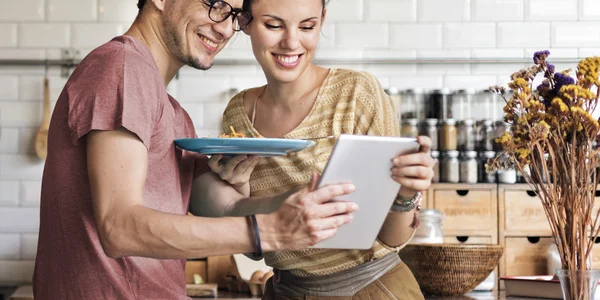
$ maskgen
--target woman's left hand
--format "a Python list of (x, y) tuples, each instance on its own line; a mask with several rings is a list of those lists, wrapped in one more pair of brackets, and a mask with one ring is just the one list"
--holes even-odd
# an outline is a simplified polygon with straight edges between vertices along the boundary
[(420, 148), (417, 153), (401, 155), (393, 159), (392, 178), (402, 186), (398, 194), (405, 197), (412, 197), (418, 192), (426, 190), (430, 187), (432, 179), (434, 174), (433, 167), (435, 163), (430, 153), (431, 145), (431, 138), (424, 136), (419, 136), (416, 141), (420, 144)]

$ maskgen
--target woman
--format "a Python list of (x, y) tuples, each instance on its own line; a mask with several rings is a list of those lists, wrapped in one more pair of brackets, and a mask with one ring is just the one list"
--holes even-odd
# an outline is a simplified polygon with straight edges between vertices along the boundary
[[(249, 137), (269, 137), (298, 139), (349, 134), (399, 136), (399, 126), (391, 101), (375, 78), (368, 73), (342, 69), (326, 69), (312, 63), (319, 41), (319, 35), (326, 15), (325, 0), (245, 0), (244, 9), (252, 13), (253, 20), (244, 32), (250, 36), (254, 54), (267, 78), (267, 85), (243, 91), (232, 98), (224, 114), (223, 126), (228, 133), (231, 127)], [(265, 262), (275, 269), (275, 276), (269, 281), (264, 299), (406, 299), (423, 299), (418, 284), (407, 266), (399, 260), (397, 252), (406, 245), (414, 233), (420, 191), (426, 190), (431, 184), (433, 161), (429, 155), (430, 139), (419, 136), (420, 153), (396, 157), (391, 175), (402, 187), (375, 243), (370, 250), (309, 249), (302, 251), (265, 253)], [(285, 191), (310, 181), (312, 170), (322, 172), (332, 150), (334, 140), (322, 139), (313, 147), (285, 157), (260, 158), (250, 175), (247, 161), (240, 163), (240, 169), (234, 166), (243, 159), (221, 163), (218, 156), (210, 161), (211, 169), (233, 184), (247, 186), (252, 196), (269, 195)]]

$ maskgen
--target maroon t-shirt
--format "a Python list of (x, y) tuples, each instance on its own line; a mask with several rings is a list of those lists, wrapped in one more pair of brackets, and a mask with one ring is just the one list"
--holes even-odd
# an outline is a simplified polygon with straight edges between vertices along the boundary
[(96, 229), (86, 163), (86, 134), (93, 130), (114, 130), (123, 127), (136, 134), (148, 149), (148, 170), (143, 192), (143, 205), (161, 212), (182, 215), (187, 214), (192, 181), (194, 177), (207, 170), (205, 157), (181, 150), (174, 145), (174, 138), (197, 137), (192, 121), (187, 113), (167, 92), (152, 54), (144, 44), (128, 36), (119, 36), (98, 48), (88, 55), (76, 69), (66, 84), (55, 106), (49, 130), (48, 153), (42, 181), (39, 241), (33, 279), (35, 299), (187, 299), (185, 284), (185, 260), (163, 260), (138, 257), (108, 258), (102, 249)]

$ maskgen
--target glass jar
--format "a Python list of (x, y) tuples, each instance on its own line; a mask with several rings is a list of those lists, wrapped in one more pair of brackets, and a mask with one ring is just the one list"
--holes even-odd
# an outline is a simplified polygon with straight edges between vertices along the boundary
[(460, 166), (458, 158), (459, 152), (455, 150), (449, 151), (443, 153), (441, 169), (441, 181), (448, 183), (459, 183), (460, 179)]
[(438, 119), (427, 119), (422, 122), (421, 126), (420, 135), (427, 136), (431, 139), (431, 150), (438, 150)]
[(463, 151), (475, 151), (476, 138), (474, 122), (472, 119), (465, 119), (467, 120), (457, 121), (457, 144), (458, 150)]
[(441, 89), (437, 89), (430, 92), (429, 97), (428, 105), (429, 105), (427, 109), (426, 118), (434, 118), (442, 120), (451, 119), (453, 118), (452, 105), (450, 94), (450, 89), (446, 88)]
[(438, 183), (440, 180), (440, 168), (439, 155), (439, 151), (433, 150), (430, 153), (434, 161), (434, 165), (433, 168), (434, 174), (432, 179), (432, 183)]
[(401, 111), (401, 115), (402, 119), (418, 119), (417, 112), (417, 95), (413, 89), (407, 89), (400, 92)]
[(471, 118), (471, 105), (473, 101), (473, 96), (475, 93), (475, 89), (462, 89), (457, 91), (452, 94), (452, 108), (453, 118), (457, 120), (463, 120)]
[(477, 147), (479, 151), (493, 151), (494, 148), (493, 143), (494, 137), (493, 126), (493, 122), (487, 119), (483, 120), (477, 121), (476, 125)]
[(484, 151), (486, 152), (481, 152), (479, 156), (480, 157), (479, 164), (479, 172), (478, 181), (481, 183), (496, 183), (496, 178), (497, 172), (495, 171), (491, 173), (488, 173), (486, 167), (487, 162), (488, 164), (488, 160), (493, 158), (496, 156), (496, 152), (492, 151)]
[(493, 147), (495, 151), (502, 151), (503, 149), (502, 145), (495, 140), (499, 138), (506, 132), (509, 132), (510, 128), (510, 124), (507, 123), (503, 121), (496, 121), (495, 123), (494, 121), (493, 132)]
[(460, 163), (460, 183), (468, 183), (473, 184), (477, 183), (478, 179), (478, 172), (477, 151), (467, 151), (462, 153)]
[(413, 237), (409, 243), (412, 244), (444, 244), (443, 233), (443, 214), (441, 211), (434, 209), (424, 209), (419, 212), (420, 225), (416, 231)]
[(440, 134), (440, 143), (439, 147), (441, 150), (448, 151), (457, 150), (457, 136), (456, 123), (454, 119), (447, 119), (442, 121), (442, 124)]
[(488, 89), (480, 90), (474, 97), (473, 105), (471, 107), (471, 118), (477, 120), (481, 120), (485, 119), (493, 121), (494, 99), (496, 95)]
[(401, 136), (404, 137), (416, 138), (417, 137), (419, 133), (418, 128), (418, 120), (416, 119), (404, 119), (401, 124), (402, 124), (401, 129)]

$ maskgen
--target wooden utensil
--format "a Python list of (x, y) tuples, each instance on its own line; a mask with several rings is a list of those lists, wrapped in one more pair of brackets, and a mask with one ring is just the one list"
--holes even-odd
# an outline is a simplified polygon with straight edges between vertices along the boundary
[(35, 148), (37, 156), (41, 159), (46, 159), (47, 155), (47, 149), (48, 131), (50, 123), (50, 101), (49, 80), (47, 76), (44, 78), (43, 89), (43, 119), (40, 127), (36, 135)]

